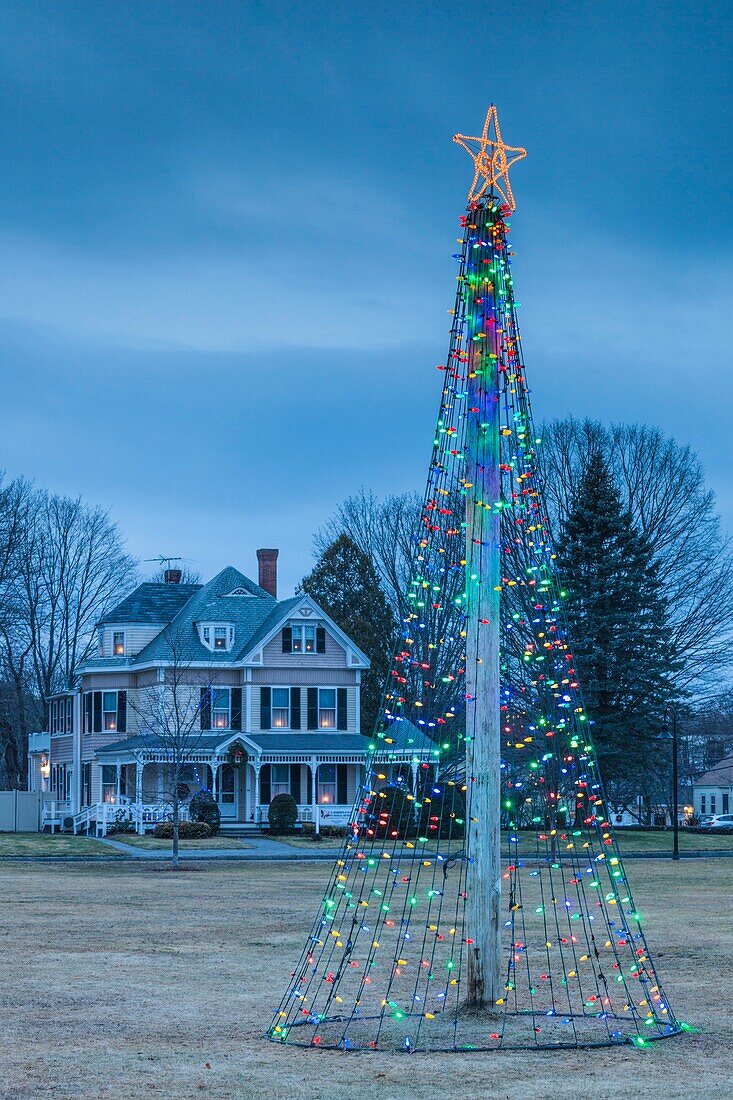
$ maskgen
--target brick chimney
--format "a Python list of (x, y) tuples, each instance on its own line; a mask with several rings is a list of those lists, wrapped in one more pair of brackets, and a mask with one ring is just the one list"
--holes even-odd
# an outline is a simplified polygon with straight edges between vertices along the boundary
[(182, 570), (175, 568), (167, 568), (164, 572), (164, 582), (167, 584), (180, 584), (182, 577)]
[(259, 570), (258, 582), (260, 587), (277, 599), (277, 562), (279, 551), (278, 549), (257, 549), (257, 555)]

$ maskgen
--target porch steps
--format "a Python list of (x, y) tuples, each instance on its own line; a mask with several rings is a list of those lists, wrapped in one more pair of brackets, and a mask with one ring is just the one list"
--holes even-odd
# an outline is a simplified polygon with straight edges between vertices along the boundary
[(219, 831), (219, 835), (227, 837), (237, 837), (241, 838), (262, 836), (267, 827), (267, 823), (261, 825), (251, 822), (226, 822), (222, 821)]

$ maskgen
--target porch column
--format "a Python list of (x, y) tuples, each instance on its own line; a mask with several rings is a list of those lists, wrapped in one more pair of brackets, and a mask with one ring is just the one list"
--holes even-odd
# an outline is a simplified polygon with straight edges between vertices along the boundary
[(218, 801), (217, 785), (220, 763), (212, 761), (211, 767), (212, 777), (212, 795), (215, 801)]
[(255, 803), (254, 810), (254, 819), (255, 823), (260, 823), (261, 819), (261, 804), (260, 773), (262, 765), (260, 759), (251, 761), (255, 775), (255, 786), (254, 799)]
[(119, 805), (121, 793), (121, 770), (122, 766), (120, 762), (116, 762), (116, 803)]
[(315, 828), (315, 834), (320, 836), (320, 814), (317, 801), (317, 757), (311, 756), (311, 798), (313, 817)]
[(418, 787), (419, 761), (415, 759), (411, 760), (412, 786), (413, 801), (412, 806), (412, 815), (415, 820), (418, 820), (420, 812), (418, 805)]
[(144, 762), (138, 760), (136, 768), (136, 799), (138, 814), (138, 823), (137, 832), (142, 835), (144, 831), (142, 815), (143, 783)]

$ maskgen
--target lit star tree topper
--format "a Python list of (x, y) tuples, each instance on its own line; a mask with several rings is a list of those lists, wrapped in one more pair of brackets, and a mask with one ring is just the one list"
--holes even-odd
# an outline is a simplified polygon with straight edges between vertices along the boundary
[(478, 201), (487, 193), (498, 192), (514, 212), (516, 205), (509, 179), (509, 169), (517, 162), (526, 156), (526, 149), (519, 147), (512, 147), (503, 142), (501, 135), (496, 107), (492, 104), (488, 111), (480, 138), (459, 134), (453, 135), (453, 141), (462, 146), (469, 154), (474, 161), (475, 171), (468, 198), (472, 202)]

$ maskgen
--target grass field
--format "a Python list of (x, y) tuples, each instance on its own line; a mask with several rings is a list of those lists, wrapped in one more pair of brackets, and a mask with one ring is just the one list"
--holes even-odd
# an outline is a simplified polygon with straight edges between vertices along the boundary
[[(619, 829), (615, 834), (622, 852), (647, 853), (665, 852), (671, 853), (673, 845), (673, 833), (660, 830), (627, 830)], [(718, 833), (689, 833), (681, 830), (679, 837), (679, 848), (683, 852), (719, 850), (724, 851), (733, 851), (733, 835)], [(319, 846), (325, 848), (339, 847), (341, 842), (338, 838), (325, 838), (319, 842), (314, 841), (310, 835), (277, 837), (277, 839), (293, 847), (312, 850)], [(425, 844), (413, 839), (410, 843), (421, 850), (432, 852), (438, 848), (442, 851), (448, 848), (460, 848), (464, 842), (459, 838), (450, 842), (429, 840)], [(533, 833), (519, 833), (524, 851), (533, 848)], [(502, 831), (502, 842), (505, 853), (509, 852), (508, 833)]]
[[(179, 850), (228, 850), (235, 849), (239, 850), (251, 848), (251, 845), (236, 837), (221, 837), (217, 836), (203, 839), (184, 839), (179, 841)], [(161, 850), (170, 852), (172, 848), (172, 841), (159, 838), (149, 835), (142, 836), (124, 833), (112, 836), (110, 839), (116, 840), (133, 847), (149, 850)]]
[(40, 833), (0, 833), (0, 857), (6, 856), (54, 857), (61, 856), (100, 855), (105, 857), (116, 856), (114, 851), (94, 839), (80, 836)]
[(733, 1075), (733, 1017), (723, 992), (733, 968), (733, 860), (697, 860), (674, 865), (665, 861), (636, 862), (631, 870), (636, 895), (667, 991), (679, 1016), (701, 1030), (639, 1051), (634, 1049), (486, 1055), (376, 1055), (301, 1051), (268, 1045), (259, 1038), (283, 989), (317, 904), (326, 867), (308, 864), (197, 864), (175, 873), (165, 865), (136, 864), (0, 865), (0, 949), (4, 963), (0, 1000), (1, 1097), (8, 1098), (52, 1097), (56, 1100), (155, 1096), (173, 1100), (203, 1096), (247, 1100), (346, 1100), (363, 1095), (387, 1100), (459, 1100), (606, 1097), (730, 1098)]

